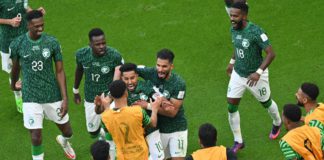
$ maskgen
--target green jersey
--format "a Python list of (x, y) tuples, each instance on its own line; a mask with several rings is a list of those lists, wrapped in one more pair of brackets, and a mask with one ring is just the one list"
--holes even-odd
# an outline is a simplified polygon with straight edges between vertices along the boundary
[(76, 53), (76, 64), (82, 66), (85, 76), (84, 86), (85, 98), (86, 101), (92, 103), (94, 100), (95, 96), (102, 94), (103, 92), (107, 92), (108, 85), (113, 81), (115, 67), (120, 65), (124, 62), (119, 52), (115, 49), (107, 46), (105, 54), (102, 56), (97, 56), (93, 54), (91, 47), (90, 46), (79, 49)]
[(10, 25), (0, 24), (0, 41), (1, 51), (5, 53), (8, 53), (10, 43), (14, 40), (13, 39), (27, 32), (27, 27), (26, 14), (27, 4), (28, 0), (1, 0), (0, 3), (0, 18), (3, 19), (11, 19), (17, 17), (19, 14), (21, 17), (21, 21), (19, 27), (13, 27)]
[[(171, 73), (171, 77), (167, 80), (158, 78), (158, 76), (156, 68), (148, 68), (144, 67), (146, 68), (138, 68), (138, 72), (141, 77), (147, 81), (150, 81), (159, 91), (161, 93), (168, 99), (172, 98), (180, 100), (183, 100), (185, 97), (185, 93), (186, 87), (185, 82), (180, 76), (175, 73)], [(187, 121), (184, 114), (184, 109), (183, 105), (180, 107), (178, 112), (174, 118), (158, 115), (158, 129), (159, 127), (161, 133), (170, 133), (179, 131), (183, 131), (187, 129)]]
[(29, 38), (29, 31), (15, 39), (10, 45), (10, 49), (11, 59), (19, 61), (21, 67), (22, 73), (22, 98), (24, 102), (46, 103), (50, 103), (59, 101), (62, 99), (60, 90), (53, 68), (53, 59), (56, 63), (58, 61), (62, 61), (62, 53), (60, 45), (56, 38), (53, 37), (44, 33), (41, 36), (38, 40), (35, 41)]
[(137, 85), (134, 91), (128, 91), (128, 97), (127, 102), (128, 100), (128, 105), (130, 106), (135, 102), (139, 100), (143, 100), (148, 101), (150, 96), (154, 93), (154, 91), (152, 87), (153, 86), (148, 83), (143, 81), (138, 81)]
[(263, 60), (262, 55), (262, 50), (263, 50), (270, 45), (269, 39), (265, 33), (261, 28), (254, 24), (250, 22), (249, 21), (247, 25), (244, 29), (240, 30), (236, 30), (233, 28), (231, 28), (232, 40), (235, 50), (234, 52), (235, 58), (234, 70), (242, 77), (247, 77), (252, 73), (256, 72), (256, 71), (260, 66)]

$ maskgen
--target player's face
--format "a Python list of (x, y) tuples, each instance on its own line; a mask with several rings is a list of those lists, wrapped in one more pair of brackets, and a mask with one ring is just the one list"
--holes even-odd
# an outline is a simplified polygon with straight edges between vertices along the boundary
[(41, 36), (42, 33), (44, 29), (44, 22), (43, 17), (39, 17), (41, 18), (32, 19), (28, 24), (28, 29), (30, 33), (30, 35), (34, 37), (38, 37)]
[(167, 79), (170, 75), (171, 71), (173, 68), (173, 64), (169, 62), (170, 61), (166, 59), (162, 59), (158, 58), (157, 61), (156, 67), (158, 74), (158, 78), (163, 79)]
[(296, 94), (295, 93), (297, 101), (297, 105), (301, 106), (305, 106), (304, 105), (307, 101), (307, 97), (300, 88), (299, 88)]
[(90, 47), (91, 47), (94, 54), (98, 56), (101, 56), (105, 54), (106, 48), (106, 43), (105, 36), (103, 35), (99, 35), (101, 36), (93, 36), (91, 39), (90, 43)]
[(230, 11), (230, 17), (231, 23), (233, 27), (235, 30), (239, 30), (243, 28), (243, 23), (246, 19), (246, 15), (239, 9), (235, 8), (231, 8)]
[(138, 74), (136, 73), (134, 72), (136, 71), (130, 71), (126, 72), (123, 72), (122, 75), (122, 79), (126, 84), (128, 90), (130, 91), (134, 91), (137, 85), (138, 78)]

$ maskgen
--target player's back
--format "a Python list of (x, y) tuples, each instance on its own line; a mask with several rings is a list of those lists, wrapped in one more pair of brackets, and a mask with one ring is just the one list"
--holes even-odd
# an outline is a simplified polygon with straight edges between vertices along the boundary
[(138, 106), (134, 106), (132, 107), (124, 107), (120, 109), (114, 109), (106, 110), (102, 115), (102, 120), (111, 135), (113, 139), (116, 144), (117, 150), (117, 155), (118, 159), (124, 160), (143, 159), (143, 160), (148, 159), (148, 150), (147, 145), (144, 138), (143, 117), (142, 108)]

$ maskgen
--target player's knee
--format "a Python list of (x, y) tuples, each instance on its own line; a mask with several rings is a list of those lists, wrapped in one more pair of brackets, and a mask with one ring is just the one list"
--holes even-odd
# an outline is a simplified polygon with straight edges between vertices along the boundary
[(270, 107), (272, 103), (272, 99), (270, 97), (268, 100), (264, 102), (260, 102), (265, 109), (266, 107), (266, 109)]
[(237, 111), (238, 111), (238, 105), (235, 105), (228, 103), (228, 111), (229, 113), (233, 113)]

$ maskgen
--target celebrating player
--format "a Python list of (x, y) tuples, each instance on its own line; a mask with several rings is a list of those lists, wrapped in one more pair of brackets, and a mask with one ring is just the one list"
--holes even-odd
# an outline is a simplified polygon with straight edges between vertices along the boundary
[[(0, 51), (2, 59), (2, 70), (10, 74), (12, 67), (12, 60), (10, 59), (9, 48), (10, 43), (17, 37), (27, 32), (27, 27), (26, 14), (27, 12), (32, 10), (28, 5), (28, 0), (15, 1), (9, 0), (1, 0), (0, 3)], [(14, 91), (17, 109), (18, 112), (22, 113), (22, 98), (21, 91)], [(41, 6), (38, 10), (45, 14), (45, 11)]]
[[(239, 2), (233, 4), (230, 11), (230, 15), (232, 26), (231, 32), (232, 34), (232, 40), (234, 47), (234, 52), (227, 69), (227, 73), (230, 77), (227, 94), (229, 121), (230, 126), (234, 135), (234, 145), (232, 149), (235, 153), (244, 147), (240, 126), (240, 116), (238, 110), (238, 105), (246, 89), (249, 90), (254, 96), (267, 110), (273, 120), (273, 126), (269, 136), (270, 139), (276, 139), (280, 132), (281, 121), (277, 105), (272, 99), (270, 95), (270, 91), (268, 73), (268, 67), (274, 58), (275, 54), (265, 32), (258, 26), (247, 20), (248, 12), (248, 7), (245, 3)], [(263, 49), (267, 56), (263, 59), (262, 54)]]
[[(76, 159), (74, 151), (67, 140), (72, 136), (72, 130), (69, 122), (68, 109), (68, 99), (66, 89), (66, 80), (63, 66), (61, 46), (55, 38), (44, 33), (43, 34), (44, 24), (43, 15), (41, 11), (34, 10), (27, 13), (28, 29), (29, 32), (20, 36), (10, 44), (10, 52), (13, 63), (11, 75), (12, 84), (11, 85), (13, 90), (18, 90), (22, 89), (23, 97), (23, 106), (24, 126), (30, 131), (32, 143), (32, 156), (34, 160), (43, 160), (44, 154), (42, 143), (42, 134), (43, 120), (44, 116), (55, 123), (61, 131), (63, 135), (58, 135), (56, 140), (63, 148), (68, 159)], [(23, 87), (15, 85), (19, 77), (20, 70), (22, 70), (22, 85)], [(55, 65), (55, 74), (53, 70), (53, 60)]]
[[(183, 101), (185, 97), (186, 86), (184, 80), (177, 74), (172, 72), (174, 55), (172, 51), (168, 49), (161, 49), (157, 54), (156, 67), (148, 68), (146, 67), (142, 68), (138, 68), (139, 76), (143, 78), (147, 81), (151, 81), (153, 84), (156, 91), (155, 92), (159, 93), (163, 97), (162, 108), (159, 109), (159, 114), (158, 127), (161, 134), (162, 145), (165, 153), (166, 158), (172, 157), (172, 160), (182, 159), (186, 156), (187, 148), (187, 137), (188, 133), (187, 126), (187, 121), (185, 117), (184, 112)], [(167, 106), (170, 106), (175, 109), (162, 109)]]
[[(102, 120), (111, 135), (113, 139), (116, 144), (117, 154), (118, 159), (125, 160), (132, 160), (136, 159), (147, 160), (149, 155), (147, 145), (144, 138), (144, 131), (143, 127), (149, 126), (156, 127), (157, 121), (157, 116), (158, 108), (160, 107), (162, 99), (159, 96), (152, 105), (152, 113), (150, 118), (145, 111), (139, 106), (127, 107), (127, 101), (128, 93), (126, 88), (126, 84), (121, 80), (116, 80), (111, 83), (109, 87), (110, 94), (115, 103), (115, 108), (111, 109), (106, 109), (102, 114)], [(99, 106), (106, 106), (110, 104), (111, 100), (109, 97), (101, 98), (98, 95), (95, 99), (96, 108)]]
[(111, 47), (106, 45), (106, 41), (104, 33), (100, 28), (92, 28), (89, 33), (89, 46), (79, 49), (76, 54), (76, 62), (77, 64), (75, 72), (75, 80), (73, 89), (74, 97), (74, 101), (77, 105), (81, 103), (81, 97), (79, 91), (80, 82), (81, 82), (83, 74), (85, 75), (84, 87), (85, 99), (84, 103), (85, 109), (86, 121), (87, 129), (91, 136), (94, 138), (98, 137), (100, 131), (103, 136), (104, 132), (101, 128), (101, 120), (100, 115), (96, 114), (94, 110), (95, 106), (93, 102), (94, 102), (94, 98), (104, 92), (108, 92), (107, 87), (113, 80), (115, 68), (123, 63), (123, 60), (119, 52), (115, 49)]

